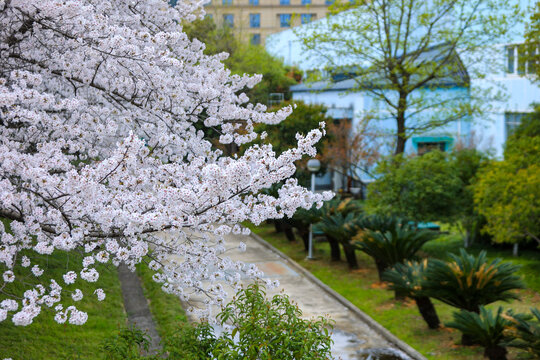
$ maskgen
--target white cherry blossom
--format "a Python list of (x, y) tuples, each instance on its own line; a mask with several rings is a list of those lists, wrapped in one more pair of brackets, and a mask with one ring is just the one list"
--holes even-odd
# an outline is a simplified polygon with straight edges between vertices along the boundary
[[(262, 273), (255, 267), (232, 262), (225, 255), (224, 237), (231, 232), (249, 234), (249, 230), (237, 226), (245, 220), (259, 225), (263, 220), (291, 216), (300, 207), (307, 208), (328, 198), (331, 194), (312, 194), (291, 178), (295, 171), (295, 162), (305, 156), (315, 156), (315, 145), (324, 134), (324, 127), (297, 136), (298, 146), (279, 154), (266, 144), (249, 146), (242, 155), (225, 156), (214, 142), (244, 144), (258, 138), (253, 126), (258, 123), (276, 124), (284, 120), (293, 109), (266, 112), (266, 105), (249, 103), (243, 91), (256, 85), (261, 76), (233, 75), (222, 63), (227, 54), (204, 55), (204, 43), (188, 40), (181, 25), (205, 14), (200, 1), (185, 0), (172, 7), (164, 0), (127, 1), (119, 0), (0, 0), (0, 217), (10, 220), (10, 233), (0, 224), (0, 302), (10, 298), (18, 302), (17, 312), (1, 307), (0, 321), (11, 318), (15, 325), (28, 326), (41, 312), (42, 306), (55, 307), (55, 321), (81, 326), (89, 315), (72, 306), (65, 309), (59, 305), (71, 294), (58, 283), (72, 284), (82, 280), (99, 283), (99, 273), (94, 264), (126, 265), (131, 269), (142, 261), (150, 261), (164, 290), (188, 301), (196, 294), (206, 295), (203, 304), (193, 303), (190, 311), (203, 314), (214, 304), (222, 303), (229, 288), (211, 282), (212, 274), (228, 282), (231, 289), (239, 285), (240, 274), (257, 278)], [(47, 256), (58, 253), (83, 252), (83, 260), (67, 261), (64, 279), (51, 279), (47, 271)], [(10, 273), (20, 264), (25, 284), (24, 294), (10, 292), (19, 279)], [(278, 182), (284, 183), (277, 197), (264, 194), (263, 190)], [(220, 135), (214, 140), (208, 138), (208, 129)], [(105, 293), (96, 290), (97, 298), (102, 301)]]

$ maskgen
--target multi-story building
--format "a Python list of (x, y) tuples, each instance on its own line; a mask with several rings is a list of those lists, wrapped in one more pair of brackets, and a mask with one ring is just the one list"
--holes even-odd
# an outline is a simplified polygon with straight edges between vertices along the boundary
[(206, 7), (207, 15), (212, 17), (218, 26), (224, 25), (232, 27), (234, 31), (242, 40), (249, 41), (253, 44), (264, 44), (266, 37), (270, 34), (274, 33), (299, 25), (308, 23), (314, 20), (324, 18), (328, 11), (328, 6), (332, 4), (334, 0), (212, 0)]
[[(481, 116), (460, 119), (422, 133), (415, 133), (406, 144), (405, 152), (422, 154), (432, 149), (449, 150), (457, 143), (470, 143), (482, 150), (488, 150), (498, 157), (502, 157), (505, 141), (526, 114), (533, 110), (533, 103), (540, 103), (540, 88), (535, 74), (539, 64), (529, 58), (531, 53), (540, 53), (540, 47), (524, 46), (523, 28), (515, 30), (505, 42), (489, 44), (486, 48), (492, 57), (480, 57), (474, 63), (461, 55), (458, 48), (455, 55), (464, 68), (447, 78), (442, 86), (430, 86), (422, 92), (426, 98), (442, 99), (451, 98), (462, 99), (464, 105), (471, 100), (468, 96), (472, 93), (480, 94), (495, 90), (501, 95), (494, 97), (486, 97), (485, 104), (490, 109)], [(291, 87), (292, 99), (314, 104), (322, 104), (328, 107), (327, 115), (337, 120), (346, 119), (356, 126), (369, 114), (386, 112), (385, 105), (367, 89), (359, 87), (353, 76), (338, 78), (324, 74), (329, 64), (324, 61), (324, 57), (316, 56), (305, 49), (298, 33), (311, 34), (316, 23), (304, 26), (298, 31), (286, 30), (268, 37), (265, 47), (269, 53), (283, 60), (286, 65), (296, 66), (307, 73), (313, 72), (321, 75), (322, 81), (299, 84)], [(381, 134), (390, 134), (391, 141), (395, 133), (395, 120), (387, 115), (376, 123)], [(317, 180), (317, 186), (324, 186), (339, 183), (328, 176)], [(352, 57), (341, 59), (345, 65), (359, 66)], [(350, 15), (345, 13), (339, 13), (331, 21), (340, 21)], [(474, 68), (485, 69), (482, 76), (472, 76)], [(437, 108), (427, 115), (436, 115)], [(428, 51), (423, 56), (431, 56)], [(321, 19), (323, 23), (331, 20)], [(330, 52), (325, 58), (331, 58)], [(376, 82), (368, 86), (377, 86)], [(529, 0), (521, 0), (524, 4)]]

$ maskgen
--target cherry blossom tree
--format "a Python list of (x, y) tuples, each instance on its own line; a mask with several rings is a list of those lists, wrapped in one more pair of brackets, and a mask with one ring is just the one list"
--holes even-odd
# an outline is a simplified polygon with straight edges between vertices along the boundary
[[(65, 290), (67, 285), (83, 281), (99, 283), (98, 263), (125, 264), (132, 270), (136, 264), (150, 257), (150, 265), (164, 290), (188, 301), (194, 294), (207, 296), (201, 312), (224, 301), (227, 289), (222, 283), (237, 284), (241, 276), (261, 276), (256, 266), (233, 262), (226, 257), (225, 235), (246, 233), (238, 224), (246, 220), (258, 224), (267, 219), (293, 215), (298, 207), (307, 208), (328, 198), (331, 194), (311, 194), (290, 177), (295, 171), (294, 162), (304, 155), (315, 156), (314, 145), (324, 133), (323, 126), (297, 138), (298, 146), (278, 155), (270, 145), (253, 145), (241, 156), (228, 157), (203, 138), (200, 124), (219, 132), (221, 144), (244, 144), (257, 138), (255, 123), (275, 124), (285, 119), (292, 109), (269, 113), (263, 104), (251, 105), (243, 91), (254, 86), (261, 77), (232, 75), (222, 64), (227, 54), (203, 55), (204, 43), (189, 40), (183, 32), (181, 23), (204, 15), (200, 0), (185, 0), (172, 7), (164, 0), (0, 0), (0, 217), (6, 219), (10, 230), (0, 223), (0, 322), (10, 318), (16, 325), (28, 325), (44, 309), (50, 309), (59, 323), (82, 324), (88, 319), (86, 313), (67, 303), (89, 295), (104, 300), (106, 291), (99, 288), (92, 294)], [(34, 259), (42, 255), (75, 251), (83, 252), (82, 271), (74, 271), (74, 264), (68, 263), (61, 279), (50, 278)], [(279, 181), (285, 181), (277, 196), (270, 196), (260, 191)], [(28, 272), (22, 278), (18, 274), (22, 269)]]

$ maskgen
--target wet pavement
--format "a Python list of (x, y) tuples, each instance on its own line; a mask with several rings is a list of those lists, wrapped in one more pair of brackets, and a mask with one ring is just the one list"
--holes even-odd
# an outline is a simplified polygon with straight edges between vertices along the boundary
[(265, 278), (276, 279), (281, 283), (278, 288), (266, 291), (268, 295), (272, 296), (282, 291), (290, 297), (301, 309), (305, 318), (310, 318), (322, 316), (329, 317), (335, 321), (333, 338), (334, 344), (332, 350), (334, 357), (346, 360), (362, 360), (425, 359), (422, 355), (398, 339), (360, 310), (329, 288), (300, 266), (256, 235), (247, 236), (239, 235), (229, 235), (226, 240), (227, 248), (235, 248), (243, 241), (247, 246), (247, 250), (243, 253), (235, 251), (227, 253), (232, 259), (254, 264), (265, 273)]

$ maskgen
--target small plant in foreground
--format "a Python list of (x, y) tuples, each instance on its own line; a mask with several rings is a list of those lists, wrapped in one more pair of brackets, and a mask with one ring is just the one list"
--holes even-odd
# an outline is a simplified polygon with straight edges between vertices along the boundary
[(142, 353), (149, 350), (150, 339), (146, 333), (136, 327), (121, 328), (117, 335), (106, 339), (102, 347), (105, 354), (105, 359), (110, 360), (122, 360), (151, 359), (148, 357), (142, 357)]
[(534, 317), (534, 319), (522, 317), (517, 317), (513, 327), (511, 328), (511, 332), (514, 338), (507, 346), (518, 348), (526, 352), (531, 359), (540, 359), (540, 310), (532, 307), (531, 311)]
[[(328, 320), (322, 317), (316, 320), (309, 320), (301, 319), (302, 311), (285, 295), (276, 295), (270, 300), (266, 299), (263, 285), (255, 283), (240, 291), (218, 316), (218, 320), (221, 325), (230, 324), (232, 331), (225, 331), (216, 341), (212, 354), (220, 359), (277, 360), (299, 359), (304, 360), (322, 360), (331, 359), (330, 349), (332, 342), (329, 331), (331, 324)], [(234, 341), (236, 336), (238, 341)]]
[(391, 269), (386, 271), (382, 276), (383, 280), (389, 282), (391, 290), (414, 299), (421, 315), (431, 329), (437, 329), (440, 325), (440, 321), (435, 308), (429, 297), (427, 297), (423, 291), (422, 283), (425, 281), (425, 274), (428, 264), (427, 258), (421, 262), (416, 262), (408, 261), (403, 264), (397, 264)]

